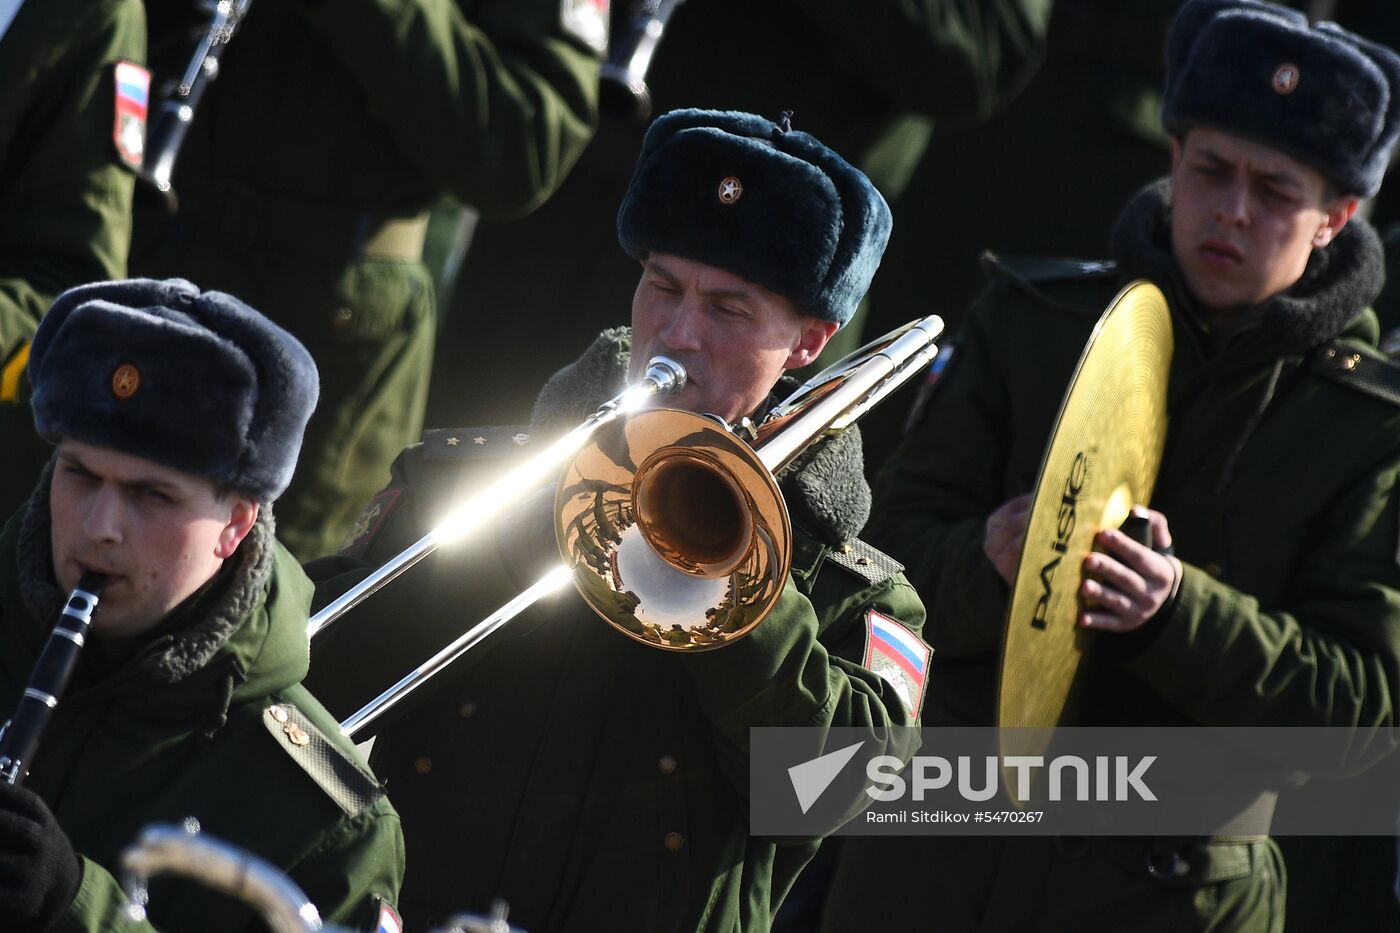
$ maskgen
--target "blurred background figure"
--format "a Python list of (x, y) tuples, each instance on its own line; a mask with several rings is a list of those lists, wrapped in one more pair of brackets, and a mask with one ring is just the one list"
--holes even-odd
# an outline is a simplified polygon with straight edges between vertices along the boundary
[[(871, 293), (867, 334), (876, 335), (920, 313), (937, 312), (946, 319), (950, 336), (958, 333), (963, 316), (985, 281), (978, 257), (987, 249), (999, 254), (1096, 258), (1108, 254), (1107, 234), (1123, 203), (1145, 183), (1167, 170), (1169, 143), (1158, 122), (1165, 39), (1180, 0), (1148, 0), (1127, 4), (1111, 0), (1057, 0), (1050, 21), (1043, 65), (1023, 93), (986, 123), (941, 127), (895, 209), (896, 229), (905, 234), (895, 238)], [(867, 469), (872, 478), (894, 447), (918, 387), (913, 385), (862, 424), (868, 452)]]
[(24, 373), (30, 342), (38, 322), (57, 294), (74, 285), (125, 275), (131, 231), (131, 202), (136, 170), (140, 167), (149, 75), (142, 66), (146, 53), (146, 26), (141, 0), (21, 0), (0, 4), (0, 176), (0, 431), (6, 453), (0, 459), (0, 513), (8, 514), (27, 497), (51, 449), (35, 435)]
[[(933, 123), (972, 123), (985, 118), (1017, 93), (1039, 64), (1051, 0), (981, 0), (977, 2), (865, 0), (698, 0), (675, 5), (646, 77), (655, 114), (681, 106), (751, 111), (775, 119), (785, 110), (793, 111), (793, 122), (846, 155), (869, 176), (896, 211), (894, 242), (904, 236), (898, 198), (933, 133)], [(618, 93), (619, 106), (604, 109), (599, 133), (557, 195), (526, 222), (479, 224), (454, 290), (453, 308), (444, 325), (429, 405), (429, 424), (527, 422), (536, 387), (563, 365), (629, 305), (637, 278), (637, 264), (615, 249), (616, 213), (648, 120), (638, 114), (629, 95)], [(613, 0), (611, 62), (627, 58), (629, 24), (644, 13), (644, 2)], [(823, 357), (830, 360), (856, 346), (862, 329), (857, 321), (836, 334)], [(555, 336), (546, 347), (521, 338), (547, 325)], [(472, 346), (523, 348), (521, 353), (467, 353)]]
[[(155, 199), (138, 203), (131, 269), (140, 275), (182, 275), (205, 287), (231, 291), (258, 307), (307, 345), (320, 368), (322, 391), (293, 484), (279, 503), (278, 536), (303, 560), (335, 550), (370, 496), (386, 482), (391, 459), (420, 435), (435, 333), (433, 282), (421, 259), (429, 206), (446, 193), (492, 217), (514, 217), (537, 207), (555, 189), (589, 137), (596, 118), (598, 56), (606, 41), (605, 4), (595, 0), (283, 0), (254, 4), (221, 59), (219, 78), (208, 86), (172, 175), (179, 208), (173, 213)], [(210, 16), (187, 0), (148, 0), (156, 85), (182, 73)]]

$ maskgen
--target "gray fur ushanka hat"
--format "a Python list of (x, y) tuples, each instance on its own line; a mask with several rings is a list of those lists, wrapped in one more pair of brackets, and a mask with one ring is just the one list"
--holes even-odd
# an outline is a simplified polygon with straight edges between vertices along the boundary
[(268, 504), (290, 483), (306, 425), (318, 397), (318, 372), (308, 352), (293, 336), (233, 296), (214, 291), (202, 292), (188, 281), (134, 279), (81, 286), (62, 293), (41, 321), (31, 347), (28, 366), (36, 428), (51, 443), (64, 437), (130, 454), (199, 476)]
[(1192, 0), (1183, 6), (1174, 22), (1167, 49), (1167, 83), (1162, 106), (1162, 122), (1167, 130), (1180, 136), (1194, 125), (1205, 125), (1255, 139), (1312, 166), (1348, 193), (1369, 198), (1378, 191), (1400, 131), (1400, 56), (1388, 48), (1363, 39), (1330, 22), (1310, 25), (1303, 14), (1256, 0)]
[(845, 324), (868, 289), (888, 240), (892, 221), (886, 201), (862, 172), (810, 135), (749, 113), (689, 109), (672, 111), (654, 121), (646, 135), (634, 174), (618, 215), (619, 243), (638, 260), (655, 251), (717, 267), (786, 297), (804, 314)]

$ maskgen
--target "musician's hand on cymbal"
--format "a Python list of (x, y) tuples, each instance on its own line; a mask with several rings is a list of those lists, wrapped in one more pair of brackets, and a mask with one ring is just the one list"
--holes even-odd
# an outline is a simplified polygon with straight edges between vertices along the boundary
[(1135, 507), (1134, 513), (1148, 518), (1153, 534), (1153, 547), (1145, 547), (1115, 528), (1098, 532), (1095, 542), (1104, 552), (1091, 552), (1084, 560), (1080, 594), (1085, 608), (1078, 614), (1078, 624), (1086, 628), (1114, 632), (1128, 632), (1139, 628), (1159, 612), (1172, 596), (1181, 578), (1182, 568), (1177, 557), (1160, 552), (1172, 546), (1172, 539), (1166, 518), (1161, 512)]
[(1027, 530), (1032, 495), (1028, 493), (1009, 500), (993, 512), (986, 521), (983, 551), (1007, 585), (1013, 585)]

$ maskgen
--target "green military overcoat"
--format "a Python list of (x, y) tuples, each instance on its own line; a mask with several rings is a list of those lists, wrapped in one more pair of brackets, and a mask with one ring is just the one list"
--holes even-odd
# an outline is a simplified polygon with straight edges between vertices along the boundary
[(24, 373), (29, 343), (38, 322), (58, 293), (75, 285), (124, 276), (127, 264), (135, 170), (119, 153), (116, 138), (119, 126), (114, 75), (118, 62), (144, 63), (146, 51), (146, 21), (140, 0), (26, 0), (0, 38), (0, 204), (0, 435), (6, 438), (6, 451), (0, 459), (0, 514), (8, 515), (26, 498), (49, 452), (34, 434)]
[[(300, 885), (327, 921), (372, 930), (383, 899), (394, 905), (403, 873), (403, 842), (397, 816), (374, 778), (323, 708), (299, 683), (309, 663), (305, 627), (312, 587), (291, 556), (272, 539), (270, 519), (261, 518), (212, 591), (176, 611), (180, 621), (128, 659), (108, 655), (100, 638), (90, 637), (76, 673), (43, 735), (26, 786), (44, 798), (82, 860), (82, 886), (58, 928), (62, 931), (161, 930), (242, 933), (266, 929), (248, 909), (192, 880), (160, 878), (152, 883), (148, 924), (124, 921), (127, 899), (119, 885), (118, 857), (146, 825), (197, 818), (203, 831), (273, 864)], [(12, 712), (52, 627), (62, 600), (49, 569), (47, 494), (32, 499), (36, 512), (16, 514), (0, 535), (0, 716)]]
[[(1327, 726), (1355, 731), (1348, 758), (1325, 762), (1289, 761), (1287, 749), (1277, 749), (1278, 789), (1297, 771), (1324, 781), (1362, 772), (1393, 749), (1400, 677), (1400, 586), (1396, 483), (1400, 470), (1400, 397), (1375, 345), (1378, 324), (1365, 305), (1379, 287), (1380, 246), (1367, 226), (1356, 222), (1311, 263), (1301, 283), (1268, 306), (1259, 325), (1224, 343), (1199, 324), (1162, 248), (1160, 188), (1151, 188), (1125, 214), (1115, 241), (1133, 265), (993, 261), (991, 285), (972, 311), (944, 381), (882, 477), (870, 534), (902, 562), (931, 609), (925, 636), (936, 651), (924, 714), (926, 725), (992, 722), (1007, 588), (982, 550), (987, 515), (1033, 485), (1069, 378), (1097, 318), (1127, 278), (1151, 271), (1169, 295), (1175, 330), (1166, 450), (1150, 506), (1165, 513), (1185, 571), (1174, 599), (1151, 624), (1128, 636), (1095, 635), (1099, 656), (1086, 703), (1093, 724)], [(851, 919), (862, 877), (874, 871), (898, 886), (907, 872), (936, 887), (935, 901), (958, 894), (949, 929), (1104, 924), (1129, 929), (1279, 928), (1282, 922), (1276, 854), (1259, 846), (1207, 846), (1194, 853), (1191, 874), (1174, 885), (1149, 876), (1142, 847), (1115, 843), (1072, 852), (1043, 840), (922, 840), (876, 848), (877, 839), (851, 847), (832, 929)], [(896, 917), (936, 916), (912, 904), (895, 908)]]
[[(757, 726), (856, 727), (868, 734), (869, 747), (907, 758), (915, 746), (911, 730), (889, 730), (913, 722), (912, 710), (889, 683), (862, 665), (872, 610), (919, 631), (923, 606), (893, 561), (854, 542), (868, 506), (856, 433), (829, 442), (783, 481), (795, 524), (793, 572), (775, 610), (752, 634), (724, 649), (681, 656), (641, 645), (608, 628), (571, 590), (500, 631), (425, 690), (406, 715), (381, 729), (373, 756), (404, 819), (410, 859), (403, 909), (416, 930), (456, 909), (482, 910), (497, 895), (509, 900), (512, 919), (533, 933), (555, 930), (765, 930), (797, 875), (817, 850), (817, 838), (773, 839), (749, 835), (749, 728)], [(470, 545), (442, 553), (364, 604), (313, 644), (313, 686), (337, 715), (349, 712), (518, 591), (556, 557), (550, 489), (544, 490)], [(490, 451), (517, 447), (514, 430), (437, 431), (398, 461), (395, 482), (370, 509), (359, 546), (372, 564), (392, 555), (436, 520), (453, 491), (474, 491), (499, 465)], [(584, 363), (581, 371), (609, 374), (585, 388), (551, 383), (566, 407), (582, 410), (611, 395), (623, 369)], [(325, 585), (329, 593), (345, 588), (343, 577)], [(858, 812), (861, 801), (847, 801), (842, 812)]]

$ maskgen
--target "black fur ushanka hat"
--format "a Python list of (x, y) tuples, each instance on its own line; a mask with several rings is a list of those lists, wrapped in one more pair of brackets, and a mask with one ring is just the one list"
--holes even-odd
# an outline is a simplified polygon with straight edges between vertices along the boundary
[(620, 244), (633, 258), (644, 259), (651, 252), (665, 253), (717, 267), (786, 297), (804, 314), (845, 324), (869, 287), (888, 240), (892, 222), (887, 203), (865, 175), (811, 135), (749, 113), (690, 109), (673, 111), (658, 118), (649, 129), (617, 219)]
[(1174, 24), (1167, 48), (1167, 83), (1162, 106), (1162, 125), (1178, 136), (1197, 124), (1228, 131), (1262, 142), (1314, 167), (1349, 194), (1371, 198), (1378, 190), (1400, 132), (1400, 58), (1392, 50), (1363, 39), (1330, 22), (1310, 25), (1303, 14), (1256, 0), (1192, 0), (1182, 7)]
[(308, 352), (296, 338), (233, 296), (214, 291), (202, 292), (188, 281), (135, 279), (85, 285), (62, 293), (41, 321), (30, 348), (28, 370), (36, 428), (51, 443), (64, 437), (138, 456), (206, 479), (266, 503), (274, 501), (291, 481), (306, 424), (318, 398), (318, 372)]

